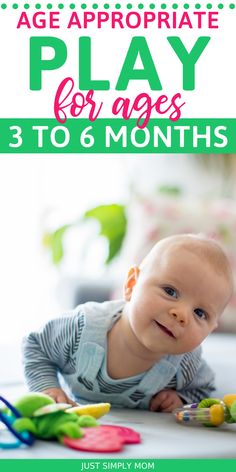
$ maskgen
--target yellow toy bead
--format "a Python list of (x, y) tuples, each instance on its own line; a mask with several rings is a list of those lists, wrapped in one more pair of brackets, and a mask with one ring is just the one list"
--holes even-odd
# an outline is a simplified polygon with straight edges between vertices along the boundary
[(223, 405), (219, 404), (215, 404), (210, 407), (210, 421), (213, 426), (218, 426), (225, 422), (225, 416), (224, 409)]
[(227, 407), (231, 407), (232, 403), (236, 400), (236, 394), (227, 394), (223, 397), (223, 401)]

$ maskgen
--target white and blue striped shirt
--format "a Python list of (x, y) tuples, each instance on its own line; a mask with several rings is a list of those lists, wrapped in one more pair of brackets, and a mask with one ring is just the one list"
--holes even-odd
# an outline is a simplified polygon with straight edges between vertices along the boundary
[[(23, 347), (24, 361), (24, 368), (26, 379), (28, 386), (31, 391), (40, 391), (54, 387), (61, 387), (58, 374), (62, 374), (68, 378), (72, 375), (76, 375), (76, 367), (77, 353), (80, 346), (82, 334), (85, 327), (86, 313), (81, 305), (71, 312), (67, 313), (61, 317), (50, 321), (44, 326), (40, 332), (32, 332), (24, 341)], [(165, 387), (167, 389), (175, 389), (181, 398), (188, 403), (197, 402), (204, 398), (209, 396), (214, 389), (214, 377), (211, 370), (202, 359), (200, 350), (183, 354), (176, 373), (168, 382)], [(137, 386), (133, 391), (131, 400), (137, 401), (142, 399), (144, 395), (143, 391), (139, 391), (138, 386), (143, 378), (146, 373), (139, 374), (130, 378), (115, 380), (109, 377), (106, 370), (106, 362), (103, 362), (97, 374), (97, 381), (101, 392), (107, 395), (107, 401), (109, 401), (109, 394), (122, 394), (127, 390), (133, 387)], [(88, 391), (92, 391), (93, 385), (89, 378), (78, 376), (78, 382), (84, 385)], [(178, 377), (181, 376), (183, 386), (178, 390)], [(96, 332), (94, 336), (96, 339)]]

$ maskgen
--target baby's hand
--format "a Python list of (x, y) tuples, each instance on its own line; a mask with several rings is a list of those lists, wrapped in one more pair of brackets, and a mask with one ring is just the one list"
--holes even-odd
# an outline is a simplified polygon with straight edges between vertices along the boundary
[(154, 411), (171, 412), (176, 408), (182, 407), (183, 406), (183, 402), (174, 390), (163, 390), (159, 392), (151, 399), (151, 401), (149, 407), (150, 411)]
[(50, 397), (54, 399), (56, 403), (67, 403), (73, 405), (71, 406), (75, 406), (78, 404), (76, 403), (70, 399), (69, 398), (63, 390), (59, 388), (52, 388), (54, 387), (47, 389), (42, 391), (42, 393), (49, 395)]

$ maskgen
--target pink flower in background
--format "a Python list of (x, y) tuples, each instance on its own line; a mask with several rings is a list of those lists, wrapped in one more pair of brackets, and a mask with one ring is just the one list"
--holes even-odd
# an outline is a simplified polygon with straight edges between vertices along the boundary
[(161, 239), (161, 234), (159, 230), (160, 229), (151, 229), (147, 234), (147, 241), (152, 242), (153, 244), (160, 239)]
[(178, 219), (180, 215), (180, 208), (177, 207), (179, 206), (174, 206), (168, 205), (164, 208), (162, 208), (162, 216), (166, 217), (167, 218)]

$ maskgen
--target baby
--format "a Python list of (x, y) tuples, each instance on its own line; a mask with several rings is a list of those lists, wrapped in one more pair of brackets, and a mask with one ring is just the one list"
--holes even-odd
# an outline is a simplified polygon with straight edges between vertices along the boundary
[[(214, 375), (201, 356), (201, 343), (217, 326), (219, 318), (231, 297), (233, 286), (232, 272), (226, 256), (218, 244), (212, 240), (196, 235), (179, 235), (164, 239), (157, 243), (139, 266), (131, 267), (124, 284), (124, 300), (101, 303), (90, 302), (79, 306), (73, 311), (47, 323), (40, 333), (30, 333), (24, 344), (24, 361), (25, 373), (28, 385), (31, 390), (47, 393), (58, 402), (67, 402), (74, 404), (72, 398), (81, 402), (108, 402), (117, 407), (137, 408), (168, 412), (186, 403), (198, 401), (209, 396), (214, 389)], [(61, 387), (58, 374), (61, 374), (70, 390), (68, 396)]]

